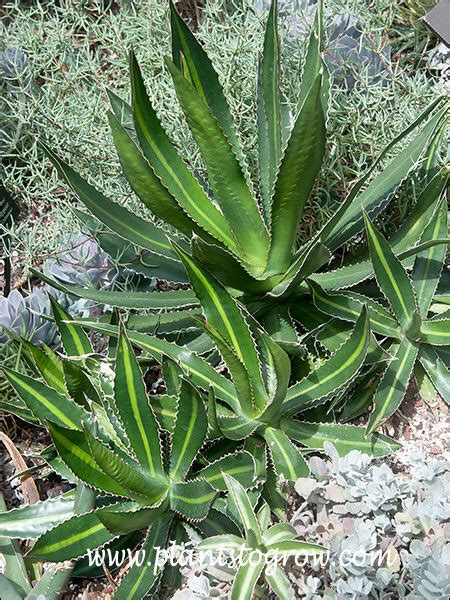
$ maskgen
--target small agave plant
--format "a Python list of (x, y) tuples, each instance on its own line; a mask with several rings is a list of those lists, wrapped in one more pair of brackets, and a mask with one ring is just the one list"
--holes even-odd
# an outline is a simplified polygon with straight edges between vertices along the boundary
[(239, 514), (244, 530), (244, 537), (228, 534), (212, 536), (202, 541), (199, 545), (199, 550), (209, 551), (213, 554), (230, 552), (232, 556), (242, 553), (243, 563), (238, 570), (234, 579), (230, 596), (230, 600), (251, 600), (258, 581), (262, 573), (271, 589), (279, 598), (288, 600), (295, 598), (295, 593), (283, 568), (278, 562), (282, 561), (285, 566), (288, 557), (301, 556), (313, 556), (327, 551), (322, 546), (297, 540), (297, 534), (295, 529), (292, 525), (281, 523), (270, 526), (270, 508), (265, 504), (256, 515), (251, 500), (242, 485), (232, 477), (228, 475), (224, 475), (229, 494), (233, 501)]
[[(450, 315), (448, 311), (430, 317), (429, 310), (439, 282), (447, 251), (446, 245), (434, 246), (433, 242), (446, 237), (448, 229), (448, 213), (446, 204), (443, 200), (438, 203), (431, 221), (422, 233), (420, 246), (424, 249), (416, 254), (413, 264), (411, 279), (383, 235), (374, 228), (369, 218), (365, 215), (367, 236), (376, 279), (388, 306), (361, 294), (327, 293), (314, 282), (309, 282), (317, 308), (330, 316), (352, 322), (358, 319), (363, 305), (368, 307), (371, 326), (376, 333), (390, 340), (389, 351), (393, 358), (386, 369), (378, 378), (378, 386), (374, 399), (374, 408), (368, 424), (368, 433), (372, 432), (384, 421), (393, 414), (403, 400), (411, 376), (417, 364), (422, 367), (439, 395), (450, 405), (450, 374), (446, 365), (447, 355), (441, 353), (450, 343)], [(416, 378), (420, 376), (416, 367)]]
[[(171, 4), (172, 58), (166, 60), (182, 110), (202, 155), (208, 175), (208, 192), (189, 169), (165, 132), (151, 103), (134, 52), (130, 53), (131, 107), (110, 91), (111, 109), (107, 115), (123, 172), (135, 194), (155, 217), (155, 221), (145, 220), (102, 194), (44, 145), (44, 150), (62, 176), (93, 216), (78, 210), (77, 215), (92, 229), (100, 243), (127, 250), (131, 242), (141, 249), (141, 263), (157, 278), (187, 284), (187, 274), (170, 241), (176, 242), (248, 308), (271, 334), (297, 338), (292, 318), (299, 300), (309, 297), (307, 278), (327, 290), (348, 289), (374, 276), (367, 248), (355, 256), (348, 252), (342, 263), (342, 248), (364, 230), (362, 208), (373, 219), (378, 218), (391, 200), (396, 190), (414, 169), (427, 147), (435, 150), (435, 142), (444, 125), (446, 110), (439, 97), (404, 131), (391, 141), (364, 175), (355, 183), (337, 211), (319, 232), (303, 245), (297, 244), (297, 229), (307, 203), (313, 193), (326, 151), (326, 127), (329, 92), (329, 78), (322, 51), (322, 6), (319, 1), (305, 60), (296, 118), (291, 120), (281, 91), (277, 18), (277, 4), (274, 0), (269, 12), (260, 67), (257, 102), (259, 166), (259, 186), (253, 185), (231, 114), (217, 74), (204, 50)], [(193, 328), (187, 310), (199, 305), (195, 294), (188, 290), (170, 289), (163, 294), (96, 291), (42, 277), (63, 291), (117, 307), (171, 311), (164, 318), (164, 331), (177, 335)], [(395, 254), (414, 250), (418, 242), (417, 231), (404, 229), (392, 244)], [(380, 170), (385, 158), (399, 142), (404, 148)], [(140, 320), (137, 316), (132, 327), (143, 330), (149, 322), (146, 315)], [(340, 259), (342, 265), (330, 272), (328, 266), (332, 258)], [(405, 144), (405, 138), (423, 124), (422, 130)]]

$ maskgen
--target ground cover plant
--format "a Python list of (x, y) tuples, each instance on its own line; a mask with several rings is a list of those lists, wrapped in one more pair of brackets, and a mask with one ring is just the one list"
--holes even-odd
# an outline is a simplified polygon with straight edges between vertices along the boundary
[[(182, 584), (179, 568), (151, 569), (158, 548), (196, 538), (200, 548), (245, 547), (245, 556), (257, 549), (263, 557), (275, 550), (285, 557), (322, 553), (326, 548), (298, 539), (287, 522), (289, 484), (308, 479), (310, 472), (305, 455), (334, 447), (342, 457), (358, 450), (382, 457), (399, 448), (397, 441), (375, 430), (400, 407), (413, 369), (448, 402), (450, 332), (446, 273), (443, 269), (448, 244), (446, 191), (447, 177), (440, 163), (440, 146), (445, 134), (446, 105), (438, 96), (385, 147), (363, 175), (347, 187), (346, 196), (329, 219), (308, 236), (297, 234), (324, 160), (329, 106), (333, 92), (324, 58), (322, 5), (319, 1), (307, 45), (297, 108), (293, 120), (279, 84), (281, 75), (277, 4), (274, 0), (268, 14), (257, 84), (257, 168), (245, 155), (217, 73), (201, 45), (170, 2), (172, 57), (165, 59), (183, 114), (202, 155), (203, 172), (189, 168), (165, 131), (150, 100), (136, 56), (130, 51), (131, 105), (110, 89), (108, 120), (124, 176), (144, 207), (136, 212), (100, 192), (41, 140), (40, 147), (90, 213), (74, 209), (74, 213), (114, 263), (140, 276), (134, 290), (98, 289), (79, 284), (77, 272), (69, 277), (54, 264), (47, 272), (32, 272), (60, 294), (118, 308), (100, 319), (77, 320), (51, 295), (49, 322), (60, 345), (34, 344), (10, 326), (5, 330), (29, 374), (6, 367), (3, 373), (17, 395), (1, 405), (9, 414), (48, 431), (52, 443), (39, 455), (53, 471), (68, 480), (75, 489), (54, 500), (35, 503), (1, 514), (0, 537), (34, 540), (25, 561), (71, 562), (51, 593), (71, 575), (99, 573), (84, 560), (90, 549), (142, 547), (150, 563), (121, 572), (114, 598), (169, 597)], [(237, 567), (231, 598), (267, 597), (270, 589), (281, 598), (294, 597), (288, 574), (279, 567), (271, 574), (262, 562)], [(416, 202), (399, 227), (383, 221), (385, 210), (406, 179), (420, 190)], [(23, 564), (14, 543), (7, 542), (14, 564), (5, 575), (11, 598), (27, 595), (31, 582), (16, 577)], [(165, 391), (148, 396), (147, 368), (162, 370)], [(367, 427), (345, 424), (374, 404)], [(107, 337), (99, 353), (92, 331)], [(164, 284), (155, 292), (154, 277)], [(44, 575), (38, 586), (48, 585)]]

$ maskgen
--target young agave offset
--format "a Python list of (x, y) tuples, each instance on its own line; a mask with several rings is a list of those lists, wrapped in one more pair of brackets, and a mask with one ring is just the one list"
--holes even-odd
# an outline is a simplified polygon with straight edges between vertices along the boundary
[(295, 593), (283, 568), (279, 563), (286, 564), (286, 559), (295, 556), (310, 557), (325, 552), (325, 548), (315, 544), (307, 543), (297, 540), (297, 534), (295, 528), (288, 524), (280, 523), (269, 527), (270, 519), (270, 511), (266, 505), (256, 515), (250, 498), (241, 484), (232, 477), (225, 475), (225, 479), (229, 494), (233, 501), (239, 514), (243, 526), (245, 538), (230, 534), (218, 535), (207, 538), (199, 544), (199, 550), (208, 551), (212, 554), (232, 552), (233, 557), (242, 553), (242, 565), (238, 568), (233, 584), (229, 600), (251, 600), (259, 578), (264, 572), (264, 577), (272, 590), (280, 599), (295, 599)]
[[(274, 0), (269, 12), (258, 84), (257, 112), (258, 116), (259, 189), (254, 193), (231, 114), (217, 75), (206, 53), (171, 4), (172, 60), (166, 60), (180, 104), (207, 168), (210, 193), (205, 191), (178, 154), (162, 127), (148, 97), (141, 72), (133, 51), (130, 57), (132, 107), (110, 92), (112, 110), (108, 114), (114, 141), (124, 173), (136, 195), (164, 226), (158, 226), (137, 216), (99, 192), (45, 146), (46, 153), (76, 194), (96, 219), (82, 212), (77, 213), (103, 244), (127, 251), (130, 242), (140, 248), (142, 261), (155, 276), (177, 282), (187, 282), (187, 275), (168, 238), (180, 244), (210, 273), (244, 303), (270, 330), (280, 317), (295, 337), (295, 331), (290, 319), (285, 320), (286, 311), (295, 305), (299, 297), (309, 293), (306, 277), (326, 289), (348, 288), (374, 275), (370, 260), (359, 266), (348, 262), (332, 273), (326, 270), (332, 254), (363, 230), (362, 208), (374, 219), (385, 209), (397, 188), (415, 166), (445, 118), (445, 107), (431, 116), (443, 100), (438, 98), (403, 132), (394, 139), (374, 162), (368, 172), (355, 184), (334, 216), (309, 242), (299, 248), (296, 241), (298, 225), (322, 165), (326, 147), (326, 124), (329, 87), (327, 70), (322, 59), (322, 8), (319, 4), (305, 60), (297, 114), (292, 128), (280, 87), (279, 43), (277, 25), (277, 4)], [(172, 318), (166, 316), (165, 331), (179, 332), (183, 326), (180, 311), (199, 304), (197, 298), (189, 291), (172, 290), (162, 294), (128, 293), (103, 293), (52, 281), (54, 286), (72, 294), (119, 307), (176, 310)], [(382, 171), (375, 173), (386, 155), (424, 122), (423, 128)], [(413, 233), (406, 231), (402, 243), (405, 250), (413, 249), (418, 240)], [(149, 320), (135, 318), (133, 327), (145, 329)]]

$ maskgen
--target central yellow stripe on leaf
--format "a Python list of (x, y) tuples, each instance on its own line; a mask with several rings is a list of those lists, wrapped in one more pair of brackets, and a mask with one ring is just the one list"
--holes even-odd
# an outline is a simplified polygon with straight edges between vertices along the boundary
[(224, 239), (230, 248), (236, 249), (235, 243), (208, 215), (202, 212), (186, 190), (168, 162), (166, 161), (164, 156), (159, 149), (151, 135), (148, 134), (148, 130), (144, 119), (141, 113), (138, 106), (135, 113), (135, 117), (142, 129), (142, 130), (146, 132), (146, 139), (159, 159), (175, 182), (190, 206), (206, 220), (213, 230), (215, 230), (219, 235), (219, 239)]
[(57, 542), (50, 544), (39, 549), (39, 553), (50, 553), (72, 545), (79, 541), (84, 539), (103, 529), (104, 529), (104, 524), (100, 523), (84, 531), (69, 537), (62, 541)]
[(371, 230), (371, 238), (378, 256), (391, 283), (396, 293), (406, 318), (410, 318), (409, 312), (397, 283), (389, 266), (386, 260), (381, 247), (379, 243), (377, 238), (373, 235)]
[(43, 396), (26, 383), (17, 378), (14, 374), (10, 372), (9, 375), (17, 384), (30, 394), (43, 405), (62, 422), (66, 424), (70, 429), (79, 429), (76, 424), (67, 417), (60, 409), (55, 406), (50, 402)]
[(175, 477), (178, 470), (183, 459), (186, 449), (188, 446), (191, 439), (194, 427), (195, 422), (197, 418), (198, 412), (198, 406), (196, 402), (193, 403), (193, 408), (185, 438), (177, 461), (171, 474), (172, 477)]
[(127, 388), (134, 417), (138, 427), (145, 450), (151, 475), (155, 475), (155, 471), (153, 459), (148, 439), (146, 435), (144, 426), (140, 412), (137, 397), (128, 347), (124, 339), (122, 339), (122, 344)]
[(225, 312), (218, 296), (214, 289), (202, 273), (193, 262), (186, 258), (189, 262), (191, 267), (203, 284), (210, 296), (226, 328), (230, 336), (233, 346), (242, 362), (244, 362), (244, 358), (232, 326)]
[(356, 349), (353, 353), (339, 368), (322, 379), (321, 381), (311, 385), (308, 389), (302, 390), (301, 394), (306, 394), (340, 374), (343, 371), (352, 364), (361, 352), (365, 345), (367, 337), (367, 328), (364, 334), (361, 338), (361, 340)]

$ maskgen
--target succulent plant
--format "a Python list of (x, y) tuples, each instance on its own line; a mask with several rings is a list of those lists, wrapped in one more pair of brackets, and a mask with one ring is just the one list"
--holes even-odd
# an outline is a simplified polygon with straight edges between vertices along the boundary
[(40, 344), (44, 343), (50, 345), (56, 340), (56, 330), (52, 321), (48, 318), (51, 314), (51, 309), (49, 300), (46, 291), (40, 288), (34, 288), (30, 294), (25, 297), (17, 290), (13, 290), (8, 297), (0, 297), (0, 341), (5, 342), (9, 339), (6, 330), (10, 330), (36, 344)]
[[(307, 557), (323, 553), (327, 549), (316, 544), (311, 544), (298, 540), (295, 529), (286, 524), (277, 524), (270, 527), (270, 509), (266, 504), (255, 514), (250, 498), (240, 483), (230, 476), (224, 475), (225, 482), (229, 493), (238, 511), (244, 530), (244, 538), (230, 534), (211, 536), (199, 544), (199, 550), (209, 551), (213, 554), (222, 553), (231, 553), (235, 555), (242, 551), (244, 563), (238, 568), (233, 583), (230, 595), (230, 600), (251, 600), (258, 582), (262, 575), (271, 589), (279, 598), (288, 599), (295, 599), (295, 593), (286, 574), (284, 568), (277, 563), (298, 555)], [(250, 560), (253, 554), (254, 561)]]
[[(364, 72), (370, 79), (387, 73), (386, 66), (390, 57), (390, 48), (386, 45), (380, 53), (374, 43), (364, 32), (364, 26), (358, 18), (346, 11), (338, 14), (334, 12), (328, 13), (324, 10), (325, 47), (324, 60), (333, 78), (335, 84), (344, 85), (350, 90), (355, 84), (355, 72)], [(279, 0), (280, 14), (285, 15), (286, 41), (291, 44), (299, 44), (308, 34), (308, 22), (312, 22), (317, 5), (317, 0)], [(271, 0), (264, 0), (256, 4), (257, 10), (261, 11), (269, 8)]]
[[(275, 335), (296, 339), (296, 330), (290, 317), (301, 322), (305, 311), (298, 307), (308, 295), (307, 277), (328, 289), (348, 288), (373, 277), (373, 265), (360, 254), (361, 268), (356, 267), (351, 256), (342, 267), (330, 272), (327, 267), (332, 255), (338, 256), (341, 248), (363, 231), (362, 208), (373, 218), (381, 214), (392, 198), (394, 191), (411, 171), (444, 121), (443, 108), (426, 121), (443, 100), (438, 98), (407, 129), (394, 139), (353, 187), (339, 209), (322, 230), (301, 247), (296, 246), (297, 227), (311, 194), (325, 154), (325, 130), (328, 96), (328, 74), (322, 55), (322, 11), (320, 3), (309, 40), (297, 116), (291, 129), (280, 87), (279, 43), (277, 25), (277, 5), (274, 1), (269, 12), (258, 89), (259, 190), (253, 190), (231, 115), (217, 75), (207, 55), (171, 4), (172, 60), (166, 61), (181, 106), (207, 166), (210, 190), (208, 194), (180, 157), (164, 131), (150, 102), (135, 54), (130, 54), (132, 107), (110, 92), (111, 110), (108, 115), (114, 140), (124, 174), (138, 197), (153, 214), (156, 221), (145, 220), (105, 196), (44, 145), (44, 150), (64, 179), (94, 216), (108, 228), (98, 240), (126, 250), (131, 242), (141, 248), (146, 263), (157, 278), (183, 283), (188, 279), (182, 264), (167, 237), (187, 250), (216, 278), (242, 300)], [(46, 281), (66, 292), (118, 307), (142, 309), (182, 310), (199, 304), (194, 294), (176, 288), (159, 295), (99, 292), (77, 286), (54, 283), (44, 276)], [(424, 127), (382, 171), (373, 176), (388, 152), (425, 121)], [(414, 248), (418, 237), (405, 228), (397, 235), (394, 249), (397, 253)], [(430, 216), (418, 207), (410, 219), (427, 225)], [(179, 315), (174, 317), (173, 330), (179, 331)], [(86, 224), (90, 215), (78, 213)]]
[[(436, 315), (429, 314), (434, 295), (439, 283), (447, 252), (448, 210), (444, 199), (435, 206), (433, 219), (423, 231), (412, 267), (411, 279), (382, 234), (375, 229), (369, 218), (365, 216), (370, 252), (377, 283), (386, 301), (388, 306), (361, 294), (341, 293), (327, 293), (314, 282), (309, 282), (317, 308), (329, 316), (346, 321), (353, 321), (359, 317), (362, 305), (368, 307), (372, 330), (393, 340), (388, 349), (393, 358), (386, 369), (378, 378), (379, 384), (374, 397), (374, 407), (367, 427), (370, 433), (393, 414), (404, 398), (415, 364), (419, 362), (432, 384), (443, 399), (450, 404), (450, 373), (440, 353), (441, 348), (450, 345), (450, 320), (445, 313)], [(430, 193), (429, 188), (434, 186), (433, 180), (422, 194), (426, 197)], [(444, 242), (441, 246), (428, 246), (440, 240)]]
[(56, 257), (47, 259), (43, 266), (43, 271), (47, 276), (56, 278), (62, 282), (87, 286), (96, 289), (106, 288), (111, 282), (114, 275), (114, 266), (110, 258), (91, 237), (83, 234), (70, 234), (61, 240), (61, 250), (57, 251)]
[[(27, 57), (25, 53), (18, 48), (11, 47), (0, 51), (0, 88), (3, 92), (7, 92), (18, 97), (20, 103), (26, 102), (24, 93), (30, 84), (30, 78), (27, 72)], [(2, 155), (6, 155), (17, 142), (20, 137), (21, 131), (21, 125), (17, 123), (17, 114), (11, 115), (8, 112), (3, 113), (2, 125), (0, 129), (0, 151)], [(2, 100), (1, 106), (3, 106)]]
[(450, 463), (447, 459), (431, 459), (419, 453), (409, 457), (409, 466), (399, 473), (394, 473), (390, 466), (358, 451), (353, 451), (342, 458), (332, 444), (326, 444), (324, 449), (330, 460), (325, 461), (317, 457), (310, 459), (312, 478), (298, 480), (295, 487), (302, 499), (290, 520), (301, 538), (330, 546), (330, 559), (326, 567), (328, 578), (293, 573), (294, 581), (298, 576), (301, 589), (305, 589), (306, 598), (377, 598), (390, 597), (422, 599), (447, 596), (450, 579), (448, 564), (447, 517), (449, 506)]

